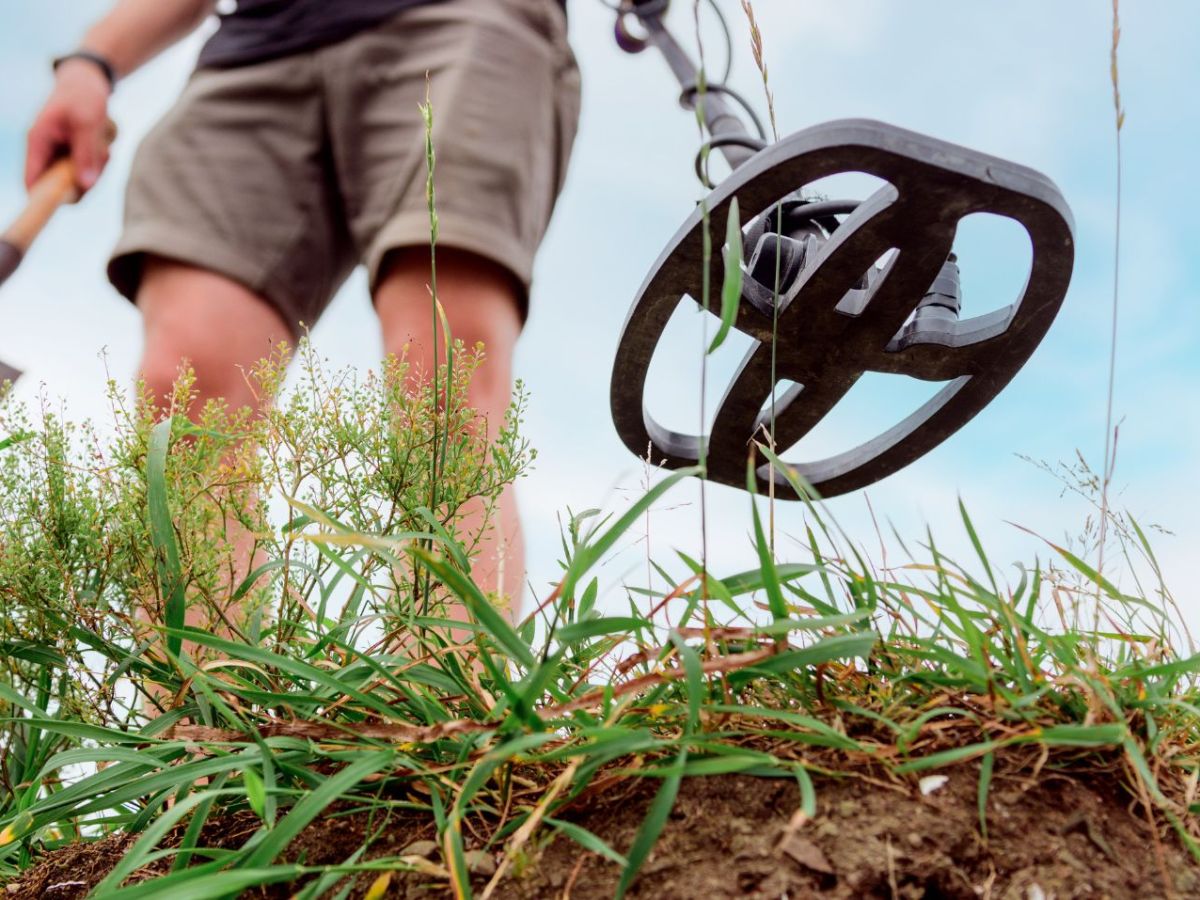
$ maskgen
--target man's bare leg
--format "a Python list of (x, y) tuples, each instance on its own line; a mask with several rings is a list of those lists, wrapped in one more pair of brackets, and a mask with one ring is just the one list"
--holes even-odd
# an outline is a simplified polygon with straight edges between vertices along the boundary
[[(444, 309), (452, 336), (470, 347), (482, 341), (486, 359), (473, 378), (468, 391), (468, 403), (487, 419), (489, 439), (498, 433), (510, 402), (513, 384), (512, 355), (521, 329), (518, 285), (504, 267), (469, 252), (452, 249), (437, 250), (438, 299)], [(430, 374), (433, 364), (433, 326), (429, 288), (431, 271), (429, 249), (412, 247), (394, 251), (386, 258), (373, 299), (381, 324), (386, 353), (399, 355), (407, 349), (408, 363), (418, 370)], [(514, 492), (510, 486), (500, 499), (497, 522), (483, 536), (472, 576), (484, 591), (498, 591), (513, 604), (511, 611), (515, 618), (524, 583), (524, 547)], [(482, 504), (473, 504), (463, 524), (466, 533), (478, 532), (484, 525)]]
[[(147, 259), (136, 301), (144, 322), (145, 346), (139, 374), (159, 404), (167, 403), (184, 362), (194, 369), (197, 400), (193, 411), (198, 411), (209, 399), (222, 398), (231, 410), (249, 407), (258, 413), (275, 399), (256, 394), (246, 375), (258, 361), (271, 355), (279, 342), (291, 339), (290, 333), (281, 316), (263, 299), (236, 282), (207, 270), (154, 257)], [(253, 562), (254, 536), (237, 530), (233, 539), (235, 584), (244, 578)], [(189, 611), (187, 624), (203, 628), (207, 624), (199, 611)], [(228, 609), (225, 613), (236, 620), (238, 610)]]

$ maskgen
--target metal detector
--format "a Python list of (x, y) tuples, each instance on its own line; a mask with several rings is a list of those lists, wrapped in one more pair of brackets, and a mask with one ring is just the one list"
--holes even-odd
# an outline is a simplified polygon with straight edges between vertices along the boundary
[[(751, 445), (773, 431), (775, 445), (785, 452), (816, 427), (865, 372), (890, 373), (949, 383), (918, 410), (857, 447), (815, 462), (787, 464), (791, 472), (756, 462), (757, 489), (796, 499), (795, 482), (826, 498), (852, 491), (885, 478), (929, 452), (972, 419), (1007, 385), (1041, 342), (1064, 301), (1074, 262), (1072, 213), (1051, 180), (1031, 169), (901, 128), (861, 118), (817, 124), (769, 144), (747, 103), (723, 83), (699, 84), (699, 71), (662, 20), (669, 0), (623, 1), (618, 10), (615, 36), (621, 49), (634, 54), (653, 46), (662, 54), (682, 88), (682, 106), (700, 112), (710, 139), (697, 159), (697, 172), (711, 192), (664, 249), (637, 293), (620, 338), (611, 381), (611, 410), (619, 436), (633, 453), (669, 468), (692, 467), (704, 459), (708, 479), (746, 489)], [(644, 392), (653, 353), (675, 309), (687, 298), (704, 306), (705, 217), (710, 235), (724, 235), (732, 199), (738, 199), (744, 248), (741, 298), (733, 326), (755, 340), (726, 390), (708, 435), (683, 434), (660, 426), (645, 409)], [(1025, 288), (1011, 306), (963, 319), (960, 263), (953, 249), (958, 222), (976, 212), (1012, 218), (1026, 230), (1032, 245), (1032, 266)], [(811, 199), (805, 186), (839, 173), (866, 173), (886, 184), (862, 201)], [(718, 241), (709, 261), (708, 311), (720, 316), (724, 264)], [(722, 153), (733, 173), (713, 187), (703, 165), (710, 150)], [(771, 403), (778, 381), (796, 383)], [(743, 112), (754, 122), (757, 135), (746, 129)]]

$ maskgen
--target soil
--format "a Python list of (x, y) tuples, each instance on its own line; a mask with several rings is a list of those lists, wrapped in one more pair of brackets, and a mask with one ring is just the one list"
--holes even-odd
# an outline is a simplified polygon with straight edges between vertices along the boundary
[[(800, 792), (793, 781), (730, 775), (685, 779), (664, 831), (628, 895), (637, 898), (902, 898), (993, 898), (997, 900), (1065, 900), (1079, 898), (1200, 898), (1200, 869), (1169, 831), (1153, 829), (1112, 772), (1056, 771), (1047, 766), (1034, 775), (1030, 759), (998, 759), (988, 801), (988, 840), (979, 836), (977, 765), (940, 769), (946, 783), (925, 794), (917, 778), (898, 780), (872, 773), (816, 779), (818, 814), (807, 822), (799, 812)], [(507, 877), (493, 896), (507, 900), (606, 900), (614, 895), (620, 867), (562, 837), (545, 836), (539, 845), (527, 847), (518, 870)], [(117, 836), (51, 853), (6, 888), (8, 898), (78, 899), (107, 872), (134, 839)], [(629, 848), (658, 784), (627, 778), (555, 815), (586, 827), (621, 852)], [(288, 850), (287, 858), (315, 865), (343, 862), (379, 824), (350, 813), (325, 816), (302, 833)], [(392, 821), (368, 855), (419, 854), (440, 865), (432, 821), (415, 815)], [(247, 812), (210, 823), (204, 837), (209, 846), (238, 847), (258, 826), (257, 819)], [(425, 898), (449, 896), (446, 882), (427, 875), (395, 873), (386, 897)], [(472, 854), (481, 888), (500, 855), (481, 851)], [(245, 898), (292, 897), (297, 884), (247, 892)], [(351, 896), (361, 897), (370, 881), (364, 878)]]

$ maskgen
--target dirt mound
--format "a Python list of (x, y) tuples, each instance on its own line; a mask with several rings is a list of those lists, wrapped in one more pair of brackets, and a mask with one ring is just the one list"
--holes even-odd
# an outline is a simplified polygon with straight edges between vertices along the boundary
[[(1041, 770), (1035, 777), (1026, 767), (998, 762), (988, 798), (988, 841), (978, 833), (978, 766), (966, 765), (940, 771), (947, 781), (924, 794), (917, 779), (899, 783), (866, 775), (816, 778), (818, 813), (811, 821), (798, 814), (801, 793), (794, 781), (729, 775), (686, 779), (660, 839), (630, 892), (631, 897), (654, 898), (958, 898), (1016, 900), (1087, 898), (1200, 898), (1200, 869), (1169, 832), (1153, 830), (1112, 774)], [(564, 837), (547, 838), (539, 847), (528, 848), (521, 864), (494, 895), (501, 898), (595, 900), (613, 896), (621, 868)], [(112, 837), (91, 845), (76, 845), (49, 855), (7, 888), (11, 899), (84, 897), (129, 844), (129, 837)], [(594, 832), (620, 852), (629, 848), (658, 784), (631, 778), (558, 814)], [(348, 813), (326, 816), (305, 830), (289, 849), (288, 858), (317, 866), (344, 861), (380, 823)], [(396, 819), (371, 847), (370, 857), (418, 853), (439, 864), (431, 820), (415, 816)], [(212, 822), (204, 831), (208, 846), (239, 846), (258, 825), (247, 813)], [(446, 885), (425, 875), (397, 873), (386, 896), (404, 898), (442, 896)], [(249, 891), (245, 897), (290, 897), (296, 885)], [(495, 857), (471, 853), (483, 883)], [(364, 878), (352, 896), (361, 897), (369, 880)], [(160, 873), (143, 870), (138, 879)]]
[[(1200, 869), (1169, 836), (1152, 836), (1145, 820), (1137, 817), (1113, 786), (1046, 772), (1032, 783), (996, 774), (988, 803), (989, 835), (986, 844), (978, 834), (978, 769), (964, 766), (942, 772), (949, 777), (944, 786), (924, 797), (916, 784), (905, 787), (859, 778), (817, 780), (818, 814), (811, 822), (796, 818), (800, 791), (791, 782), (734, 776), (685, 781), (665, 830), (630, 895), (637, 897), (769, 898), (823, 896), (837, 898), (994, 898), (999, 899), (1200, 897)], [(619, 867), (590, 854), (583, 855), (561, 838), (545, 850), (523, 891), (526, 898), (562, 897), (569, 883), (571, 900), (612, 898)], [(619, 849), (629, 847), (652, 793), (642, 785), (632, 796), (593, 808), (576, 819)]]

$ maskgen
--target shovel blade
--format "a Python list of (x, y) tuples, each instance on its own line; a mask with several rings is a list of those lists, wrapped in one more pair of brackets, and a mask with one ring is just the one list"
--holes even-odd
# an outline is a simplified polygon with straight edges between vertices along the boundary
[(11, 382), (15, 383), (22, 375), (21, 371), (0, 361), (0, 386), (7, 382)]
[[(4, 283), (20, 264), (22, 257), (21, 249), (6, 241), (0, 240), (0, 284)], [(21, 371), (0, 361), (0, 385), (7, 381), (16, 382), (21, 375)]]
[(0, 239), (0, 284), (4, 283), (16, 270), (19, 266), (23, 256), (21, 249), (12, 243)]

